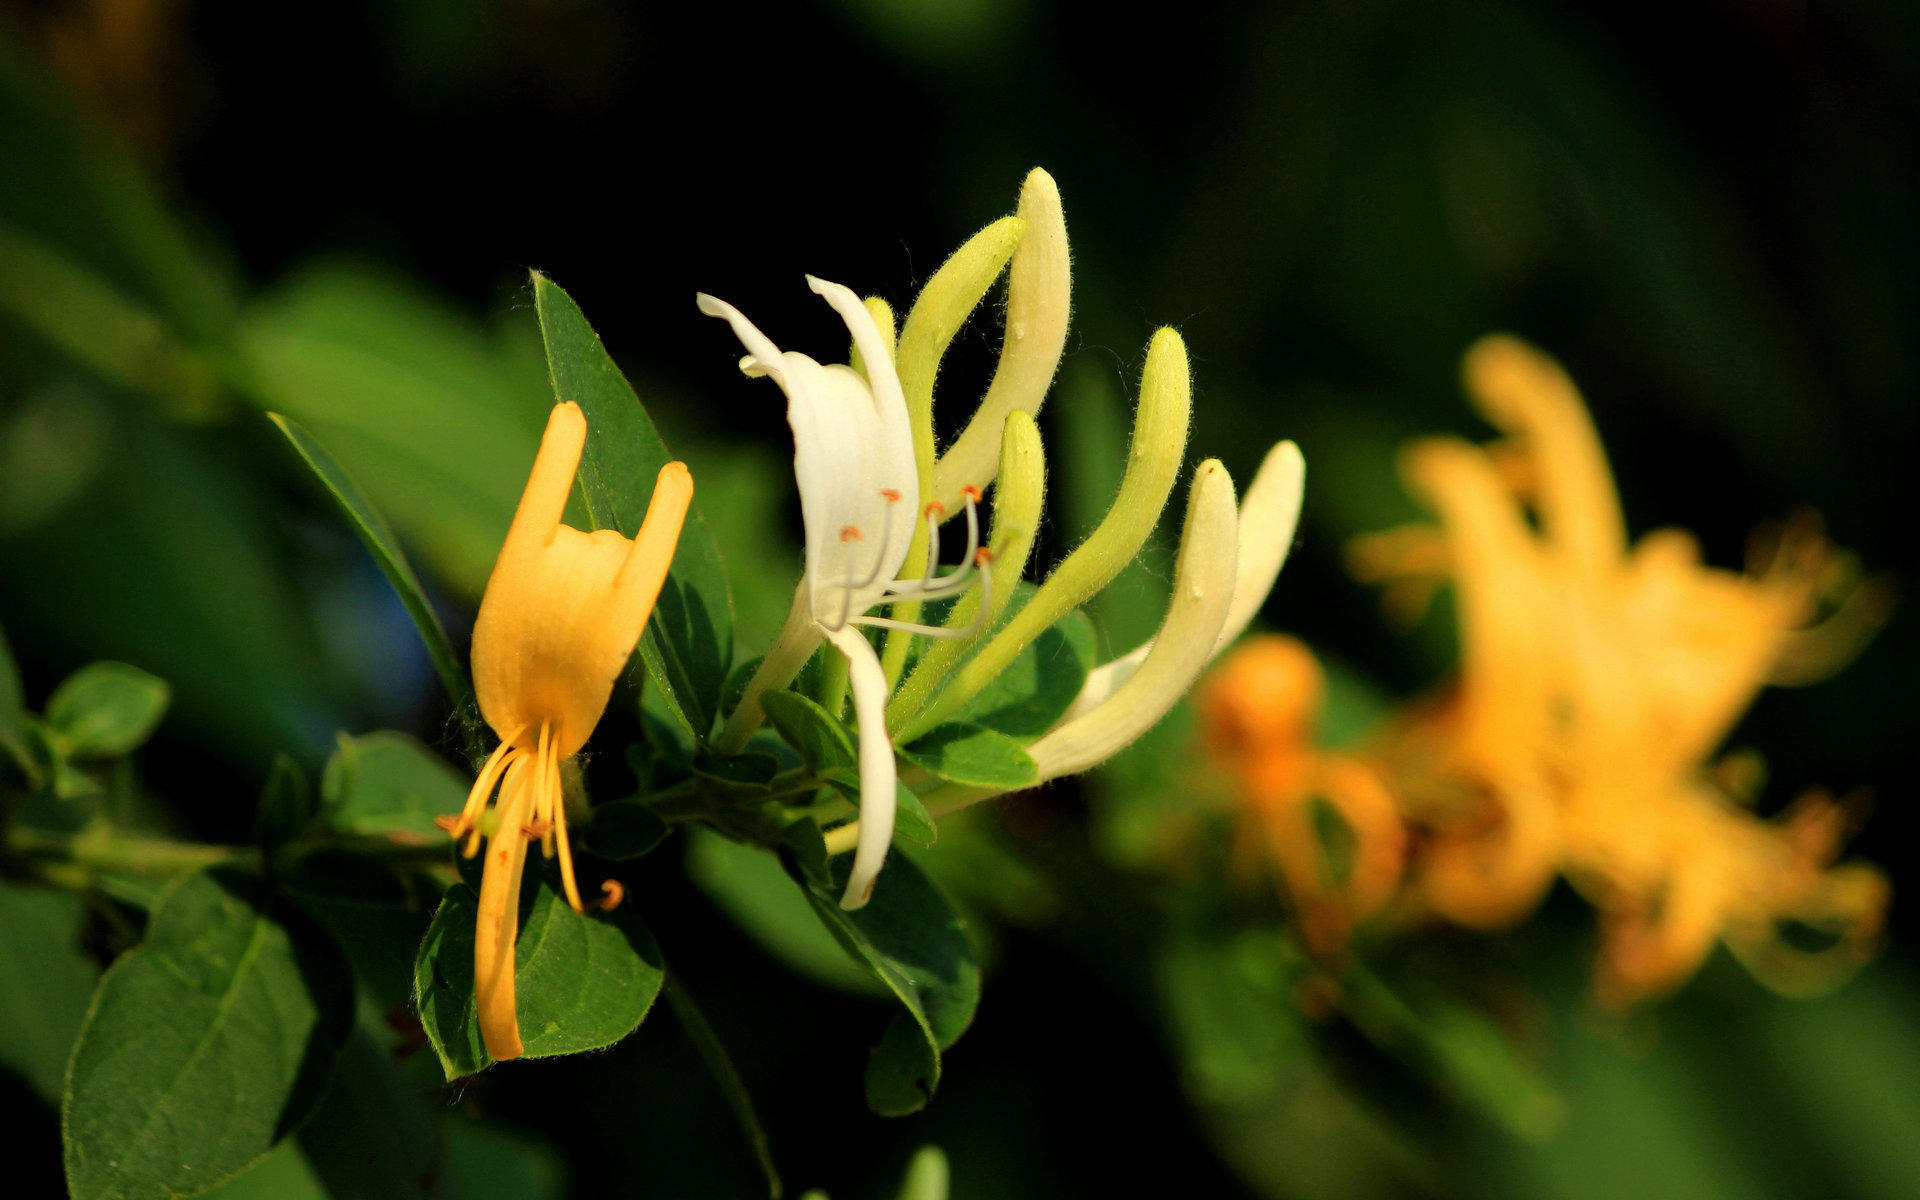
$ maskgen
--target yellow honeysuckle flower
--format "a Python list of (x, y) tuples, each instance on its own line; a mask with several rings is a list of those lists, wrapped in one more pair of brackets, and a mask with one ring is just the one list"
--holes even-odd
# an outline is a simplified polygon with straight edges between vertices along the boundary
[[(694, 488), (686, 465), (674, 461), (661, 468), (643, 525), (631, 541), (614, 530), (579, 531), (562, 520), (586, 440), (587, 420), (577, 404), (560, 403), (551, 412), (527, 485), (489, 579), (475, 623), (471, 656), (475, 691), (481, 714), (501, 740), (479, 773), (461, 816), (446, 826), (471, 857), (484, 837), (492, 838), (480, 889), (474, 968), (479, 1022), (488, 1053), (498, 1061), (523, 1053), (517, 1022), (514, 961), (520, 887), (529, 842), (538, 838), (546, 855), (557, 855), (567, 901), (582, 912), (567, 833), (561, 765), (582, 748), (603, 714), (615, 682), (635, 650), (669, 568)], [(618, 902), (617, 885), (608, 884), (607, 903)]]
[[(1313, 743), (1325, 691), (1325, 673), (1311, 651), (1295, 638), (1260, 634), (1237, 644), (1202, 683), (1195, 696), (1203, 750), (1229, 780), (1241, 826), (1241, 859), (1270, 863), (1298, 915), (1306, 946), (1323, 957), (1340, 951), (1355, 925), (1384, 907), (1399, 884), (1407, 837), (1399, 806), (1375, 766), (1357, 757), (1323, 752)], [(1323, 852), (1312, 805), (1317, 798), (1329, 805), (1345, 825), (1352, 839), (1351, 861), (1341, 876)]]
[[(1513, 337), (1490, 337), (1472, 348), (1464, 365), (1468, 394), (1509, 440), (1493, 450), (1446, 438), (1416, 444), (1405, 459), (1409, 482), (1437, 513), (1439, 528), (1394, 532), (1359, 542), (1353, 555), (1359, 572), (1398, 586), (1442, 572), (1457, 590), (1463, 659), (1457, 695), (1400, 723), (1381, 752), (1408, 815), (1431, 833), (1417, 872), (1422, 900), (1438, 914), (1466, 924), (1498, 925), (1528, 912), (1557, 873), (1566, 875), (1601, 908), (1605, 936), (1598, 987), (1603, 1000), (1626, 1004), (1682, 982), (1717, 942), (1725, 942), (1765, 983), (1803, 992), (1861, 957), (1878, 928), (1888, 889), (1876, 871), (1856, 863), (1830, 868), (1840, 837), (1837, 805), (1808, 800), (1782, 821), (1761, 821), (1716, 783), (1710, 757), (1764, 685), (1814, 682), (1846, 661), (1881, 622), (1884, 598), (1804, 520), (1758, 539), (1746, 574), (1705, 567), (1692, 536), (1663, 529), (1630, 546), (1606, 457), (1580, 395), (1558, 364)], [(1833, 937), (1824, 956), (1794, 950), (1778, 934), (1784, 919), (1821, 926)]]

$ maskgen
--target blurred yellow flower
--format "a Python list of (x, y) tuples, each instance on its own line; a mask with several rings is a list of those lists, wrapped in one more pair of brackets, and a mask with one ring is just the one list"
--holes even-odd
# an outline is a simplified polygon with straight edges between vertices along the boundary
[[(644, 522), (634, 540), (608, 529), (584, 532), (563, 524), (562, 517), (585, 444), (587, 421), (577, 404), (561, 403), (553, 409), (527, 485), (491, 574), (475, 623), (472, 652), (474, 686), (481, 714), (502, 741), (481, 769), (461, 816), (447, 826), (472, 857), (484, 835), (493, 839), (482, 876), (475, 941), (475, 987), (480, 1026), (489, 1055), (500, 1061), (523, 1053), (517, 1022), (514, 965), (520, 887), (529, 841), (538, 838), (549, 857), (557, 852), (564, 892), (575, 911), (582, 911), (567, 835), (561, 765), (582, 748), (607, 707), (613, 685), (634, 651), (668, 571), (692, 494), (692, 480), (683, 462), (661, 468)], [(608, 900), (617, 900), (617, 887), (608, 887)]]
[[(1239, 844), (1243, 861), (1270, 864), (1299, 916), (1303, 938), (1314, 953), (1325, 957), (1342, 949), (1354, 926), (1380, 909), (1391, 898), (1400, 880), (1407, 839), (1398, 804), (1373, 766), (1355, 757), (1325, 753), (1313, 744), (1325, 691), (1324, 671), (1310, 650), (1295, 638), (1261, 634), (1245, 640), (1227, 654), (1195, 694), (1204, 751), (1230, 781), (1242, 831)], [(1349, 850), (1337, 863), (1321, 834), (1316, 805), (1325, 804), (1344, 826)]]
[[(1690, 534), (1664, 529), (1630, 547), (1608, 463), (1581, 397), (1557, 363), (1516, 339), (1497, 335), (1479, 342), (1466, 356), (1465, 383), (1479, 410), (1509, 438), (1490, 448), (1448, 438), (1416, 443), (1404, 460), (1410, 485), (1436, 511), (1439, 527), (1393, 531), (1355, 544), (1357, 572), (1389, 585), (1427, 589), (1442, 575), (1457, 592), (1462, 662), (1457, 693), (1400, 721), (1382, 741), (1382, 758), (1409, 817), (1429, 834), (1414, 878), (1420, 901), (1440, 916), (1469, 925), (1499, 925), (1529, 912), (1556, 874), (1564, 874), (1601, 909), (1604, 936), (1597, 990), (1605, 1001), (1624, 1004), (1678, 985), (1723, 940), (1769, 985), (1802, 992), (1835, 978), (1871, 945), (1888, 897), (1884, 878), (1863, 864), (1829, 868), (1845, 825), (1836, 804), (1808, 799), (1779, 822), (1757, 819), (1722, 782), (1711, 756), (1764, 685), (1815, 682), (1844, 663), (1881, 623), (1886, 597), (1804, 519), (1756, 538), (1747, 574), (1706, 567)], [(1828, 943), (1818, 950), (1800, 950), (1782, 936), (1785, 921), (1818, 927)]]

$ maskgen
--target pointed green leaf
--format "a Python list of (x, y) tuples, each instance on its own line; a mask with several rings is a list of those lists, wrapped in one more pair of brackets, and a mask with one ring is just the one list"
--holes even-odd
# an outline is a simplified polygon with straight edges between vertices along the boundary
[(1021, 744), (1005, 734), (964, 720), (941, 723), (914, 742), (899, 749), (900, 756), (940, 778), (965, 785), (1008, 791), (1034, 785), (1038, 780), (1037, 766)]
[[(662, 984), (663, 969), (657, 946), (629, 903), (608, 914), (578, 915), (544, 878), (523, 893), (520, 929), (516, 947), (517, 1009), (526, 1058), (550, 1057), (606, 1048), (630, 1034), (646, 1015)], [(478, 897), (465, 884), (457, 884), (448, 891), (419, 950), (414, 972), (418, 1013), (449, 1080), (473, 1074), (492, 1064), (479, 1033), (473, 990), (473, 943)]]
[(155, 910), (143, 944), (119, 958), (100, 983), (70, 1064), (63, 1127), (67, 1181), (75, 1200), (161, 1200), (200, 1192), (255, 1163), (307, 1118), (325, 1086), (353, 1018), (352, 976), (333, 943), (299, 913), (273, 899), (263, 883), (235, 872), (219, 870), (189, 875), (166, 893)]
[(148, 740), (164, 715), (171, 697), (170, 689), (164, 680), (122, 662), (96, 662), (81, 668), (59, 686), (50, 699), (44, 716), (61, 750), (71, 758), (111, 757), (129, 753)]
[(313, 814), (311, 793), (305, 774), (295, 760), (283, 753), (276, 755), (258, 801), (254, 822), (254, 842), (270, 850), (293, 839), (305, 829)]
[(834, 882), (827, 888), (800, 883), (817, 916), (839, 943), (896, 997), (901, 1005), (869, 1061), (866, 1082), (868, 1106), (882, 1116), (903, 1116), (922, 1109), (939, 1083), (941, 1052), (955, 1042), (971, 1022), (979, 997), (979, 972), (964, 925), (944, 895), (910, 858), (896, 854), (881, 873), (870, 902), (852, 913), (840, 908), (838, 901), (850, 858), (844, 855), (836, 865)]
[[(647, 509), (658, 470), (673, 458), (637, 396), (574, 301), (557, 285), (536, 271), (532, 279), (555, 399), (579, 404), (588, 419), (589, 432), (578, 482), (594, 527), (615, 529), (632, 538)], [(733, 613), (724, 560), (696, 505), (689, 510), (671, 570), (641, 643), (641, 659), (675, 714), (700, 741), (704, 741), (717, 714), (720, 695), (731, 665)]]
[(471, 688), (465, 672), (419, 580), (391, 528), (360, 489), (319, 442), (297, 423), (277, 413), (267, 414), (299, 454), (317, 480), (325, 487), (400, 599), (426, 647), (443, 687), (457, 708), (471, 700)]
[(807, 697), (792, 691), (774, 691), (762, 696), (763, 710), (778, 733), (799, 755), (808, 768), (817, 772), (854, 765), (857, 761), (854, 739), (843, 723), (828, 713), (824, 707)]

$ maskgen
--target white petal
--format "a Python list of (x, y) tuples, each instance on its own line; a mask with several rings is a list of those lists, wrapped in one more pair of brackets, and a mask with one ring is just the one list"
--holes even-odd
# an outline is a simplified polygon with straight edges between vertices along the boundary
[(1242, 634), (1266, 600), (1292, 547), (1302, 506), (1305, 465), (1300, 451), (1293, 441), (1282, 441), (1271, 448), (1248, 487), (1239, 509), (1238, 529), (1239, 545), (1233, 600), (1213, 653), (1217, 655)]
[(857, 722), (860, 796), (855, 856), (841, 903), (842, 909), (855, 910), (867, 903), (893, 837), (897, 798), (897, 769), (892, 744), (884, 722), (888, 687), (881, 664), (870, 643), (857, 628), (847, 627), (827, 636), (849, 661), (849, 680)]

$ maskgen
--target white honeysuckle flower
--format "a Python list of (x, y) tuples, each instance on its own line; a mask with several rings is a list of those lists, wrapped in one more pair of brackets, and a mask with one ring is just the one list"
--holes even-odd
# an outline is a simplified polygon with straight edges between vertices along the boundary
[[(1207, 658), (1215, 657), (1244, 632), (1272, 590), (1294, 541), (1303, 499), (1305, 463), (1295, 442), (1283, 441), (1273, 446), (1264, 458), (1239, 507), (1237, 558), (1231, 606)], [(1152, 639), (1129, 653), (1091, 670), (1079, 694), (1060, 720), (1064, 724), (1100, 706), (1133, 677), (1154, 649)]]
[[(878, 626), (938, 637), (970, 636), (973, 628), (945, 629), (868, 614), (882, 604), (947, 598), (992, 582), (988, 556), (979, 544), (978, 489), (965, 490), (968, 543), (962, 563), (945, 575), (937, 574), (939, 524), (945, 512), (935, 503), (922, 510), (909, 416), (888, 341), (858, 296), (842, 285), (808, 276), (808, 283), (845, 322), (867, 375), (841, 364), (824, 365), (801, 353), (782, 351), (733, 306), (703, 293), (697, 300), (702, 313), (725, 319), (748, 352), (739, 365), (749, 377), (771, 376), (787, 396), (805, 538), (805, 577), (794, 613), (765, 661), (783, 665), (764, 673), (767, 686), (783, 686), (823, 638), (846, 657), (858, 731), (860, 798), (855, 856), (841, 906), (855, 909), (867, 901), (893, 836), (898, 768), (884, 716), (890, 688), (876, 652), (858, 626)], [(927, 569), (914, 579), (897, 577), (911, 545), (916, 521), (925, 521), (930, 547)]]

